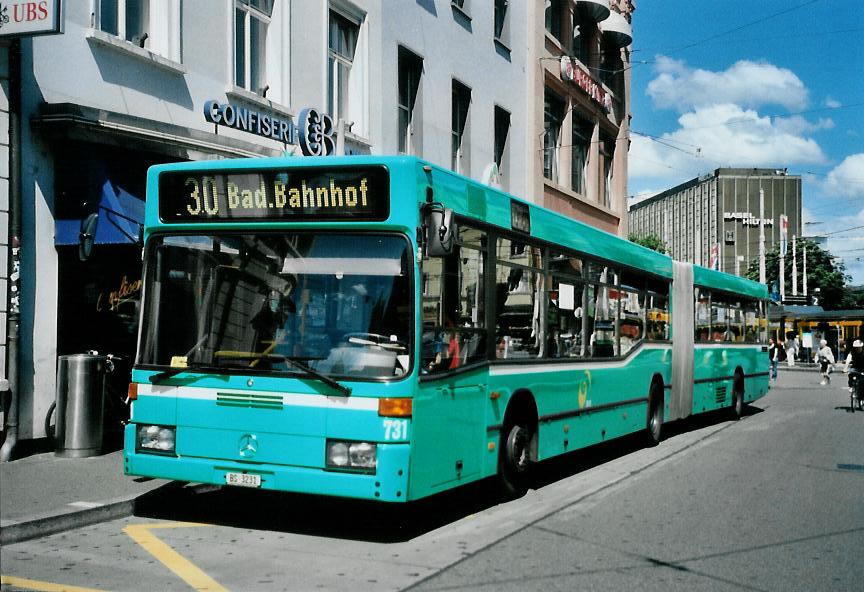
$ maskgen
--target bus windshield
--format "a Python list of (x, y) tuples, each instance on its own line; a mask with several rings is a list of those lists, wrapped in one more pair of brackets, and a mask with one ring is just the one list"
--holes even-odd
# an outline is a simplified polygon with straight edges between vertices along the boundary
[(260, 232), (252, 234), (156, 235), (148, 243), (144, 320), (138, 364), (144, 366), (206, 368), (228, 373), (298, 373), (304, 366), (324, 375), (341, 378), (394, 378), (410, 372), (413, 317), (412, 260), (410, 244), (404, 236), (357, 234), (278, 233)]

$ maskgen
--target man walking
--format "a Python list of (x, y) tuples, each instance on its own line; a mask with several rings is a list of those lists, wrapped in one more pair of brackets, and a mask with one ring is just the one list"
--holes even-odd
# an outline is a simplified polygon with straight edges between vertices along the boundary
[(820, 341), (820, 348), (816, 355), (817, 360), (820, 365), (820, 371), (822, 376), (821, 385), (825, 385), (830, 384), (830, 374), (833, 368), (835, 361), (833, 352), (824, 339)]

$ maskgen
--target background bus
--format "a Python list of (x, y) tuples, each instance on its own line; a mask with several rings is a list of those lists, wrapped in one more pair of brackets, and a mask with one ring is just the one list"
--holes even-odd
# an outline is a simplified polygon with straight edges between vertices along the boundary
[(525, 492), (535, 462), (640, 430), (653, 442), (659, 441), (663, 422), (725, 407), (740, 415), (744, 405), (766, 394), (768, 385), (763, 285), (685, 264), (409, 156), (323, 158), (230, 160), (162, 165), (149, 169), (141, 330), (132, 388), (136, 397), (125, 436), (125, 471), (133, 475), (400, 502), (416, 499), (495, 474), (507, 494)]

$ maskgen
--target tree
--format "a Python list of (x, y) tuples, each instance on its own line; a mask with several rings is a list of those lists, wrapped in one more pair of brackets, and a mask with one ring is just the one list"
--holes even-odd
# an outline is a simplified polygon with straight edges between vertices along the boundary
[[(798, 281), (799, 293), (803, 291), (803, 255), (805, 248), (807, 253), (807, 283), (808, 297), (815, 298), (820, 306), (827, 310), (834, 310), (857, 307), (857, 299), (853, 293), (846, 290), (846, 282), (851, 279), (845, 272), (845, 265), (813, 241), (806, 239), (798, 239), (796, 246)], [(766, 280), (769, 287), (777, 283), (779, 275), (779, 246), (765, 254)], [(785, 294), (791, 294), (792, 278), (792, 250), (790, 241), (785, 261)], [(755, 281), (759, 281), (759, 262), (757, 258), (750, 262), (746, 277)]]
[(663, 240), (653, 234), (649, 234), (643, 236), (632, 234), (628, 238), (630, 241), (663, 254), (667, 254), (668, 250)]

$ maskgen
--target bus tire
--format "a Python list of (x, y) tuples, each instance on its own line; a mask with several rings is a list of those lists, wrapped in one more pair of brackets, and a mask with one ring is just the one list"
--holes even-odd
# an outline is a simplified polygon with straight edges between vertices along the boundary
[(527, 493), (531, 470), (530, 449), (533, 433), (528, 426), (515, 423), (505, 429), (502, 433), (502, 439), (499, 456), (498, 485), (499, 492), (504, 499), (515, 499), (523, 496)]
[(731, 412), (733, 419), (737, 420), (743, 417), (745, 405), (744, 400), (744, 382), (743, 375), (739, 369), (736, 371), (733, 383), (733, 390)]
[(648, 404), (648, 411), (646, 425), (646, 443), (650, 446), (655, 446), (660, 443), (662, 436), (664, 397), (663, 387), (656, 382), (652, 383)]

